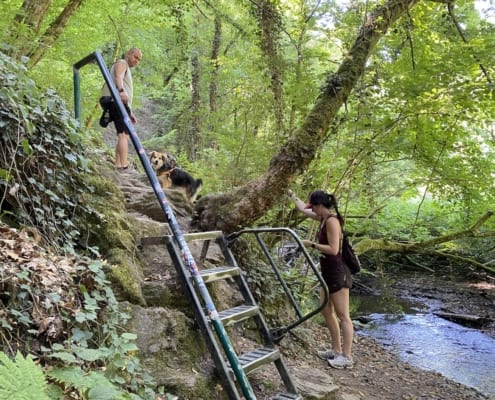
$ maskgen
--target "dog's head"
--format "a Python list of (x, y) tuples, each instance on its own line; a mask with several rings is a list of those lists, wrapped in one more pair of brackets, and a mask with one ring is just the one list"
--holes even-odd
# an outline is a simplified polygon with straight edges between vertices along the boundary
[(177, 162), (175, 158), (172, 155), (168, 154), (168, 158), (166, 164), (166, 168), (169, 169), (173, 169), (177, 167)]
[(152, 151), (149, 158), (152, 169), (156, 171), (169, 163), (169, 159), (168, 154), (155, 151)]

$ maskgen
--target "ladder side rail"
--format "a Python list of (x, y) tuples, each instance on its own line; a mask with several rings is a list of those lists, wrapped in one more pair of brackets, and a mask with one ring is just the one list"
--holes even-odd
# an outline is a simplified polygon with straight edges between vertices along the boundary
[[(122, 102), (117, 94), (114, 84), (110, 82), (109, 86), (112, 96), (116, 102), (121, 113), (126, 130), (130, 137), (139, 158), (151, 183), (153, 189), (185, 261), (203, 299), (211, 322), (218, 336), (232, 369), (247, 400), (255, 400), (256, 397), (247, 377), (238, 361), (236, 354), (223, 325), (219, 318), (218, 313), (204, 282), (199, 272), (197, 265), (184, 237), (181, 229), (176, 219), (171, 206), (151, 166), (150, 162), (135, 130), (125, 109)], [(76, 63), (74, 67), (87, 64), (94, 57), (98, 63), (107, 83), (109, 83), (110, 75), (102, 58), (99, 52), (95, 51), (92, 58), (91, 55)]]
[(203, 264), (206, 259), (206, 258), (210, 244), (210, 240), (206, 240), (203, 244), (200, 257), (200, 260)]
[(232, 265), (238, 267), (237, 263), (234, 256), (233, 255), (230, 246), (231, 242), (226, 238), (228, 237), (221, 235), (216, 241), (222, 252), (225, 258), (225, 262), (229, 265)]
[(270, 228), (266, 227), (264, 228), (246, 228), (228, 235), (226, 239), (229, 246), (239, 237), (244, 234), (273, 233), (277, 233), (284, 232), (289, 234), (294, 239), (320, 284), (324, 293), (324, 298), (322, 303), (315, 309), (311, 311), (301, 318), (292, 323), (287, 325), (288, 326), (273, 329), (272, 332), (277, 332), (275, 339), (276, 342), (280, 341), (287, 332), (311, 318), (322, 311), (322, 310), (329, 301), (329, 292), (326, 284), (322, 277), (320, 272), (298, 236), (292, 229), (283, 227)]
[(229, 376), (229, 368), (221, 354), (221, 350), (209, 325), (209, 321), (201, 311), (203, 306), (192, 285), (187, 273), (187, 269), (181, 258), (177, 247), (171, 237), (166, 237), (167, 246), (177, 272), (181, 277), (182, 284), (192, 305), (194, 305), (193, 310), (196, 317), (196, 322), (198, 323), (203, 334), (206, 338), (206, 342), (212, 356), (214, 363), (220, 374), (230, 400), (242, 400), (240, 396), (233, 380)]
[(279, 360), (275, 360), (275, 365), (284, 384), (287, 390), (292, 393), (297, 393), (297, 390), (295, 382), (292, 379), (284, 362), (282, 358), (277, 359)]
[[(258, 313), (254, 318), (256, 324), (260, 333), (261, 333), (263, 342), (265, 346), (273, 347), (276, 345), (277, 339), (269, 328), (264, 319), (262, 313)], [(297, 390), (295, 382), (293, 381), (281, 356), (273, 361), (286, 388), (291, 393), (296, 394)], [(221, 249), (227, 263), (238, 267), (235, 257), (233, 256), (229, 241), (225, 236), (222, 236), (217, 239), (217, 243)], [(248, 286), (243, 274), (235, 278), (246, 303), (253, 304), (257, 304)]]
[[(219, 246), (225, 258), (226, 264), (233, 266), (240, 269), (242, 271), (233, 255), (225, 236), (222, 236), (217, 239), (217, 243)], [(237, 277), (235, 277), (237, 284), (246, 304), (251, 305), (256, 305), (257, 303), (248, 287), (247, 283), (243, 276), (244, 272)]]
[(255, 232), (254, 234), (264, 254), (282, 287), (283, 287), (284, 291), (289, 299), (292, 306), (298, 318), (301, 319), (304, 317), (290, 289), (284, 279), (272, 257), (269, 250), (266, 245), (261, 236), (260, 233)]

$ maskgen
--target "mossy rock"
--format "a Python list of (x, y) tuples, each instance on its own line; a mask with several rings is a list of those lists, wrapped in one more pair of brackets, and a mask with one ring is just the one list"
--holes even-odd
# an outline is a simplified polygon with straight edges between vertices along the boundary
[(211, 360), (205, 343), (194, 321), (183, 313), (177, 310), (161, 307), (149, 307), (145, 308), (125, 302), (120, 304), (120, 309), (131, 317), (126, 326), (127, 331), (137, 334), (138, 356), (144, 369), (152, 376), (158, 386), (163, 386), (166, 390), (176, 394), (185, 399), (223, 399), (218, 396), (218, 384), (214, 371), (214, 366)]
[(146, 305), (146, 303), (141, 289), (144, 280), (141, 266), (139, 261), (130, 253), (124, 249), (114, 248), (109, 252), (108, 257), (109, 265), (106, 272), (109, 279), (112, 283), (113, 289), (117, 298), (121, 301), (128, 301), (135, 304)]

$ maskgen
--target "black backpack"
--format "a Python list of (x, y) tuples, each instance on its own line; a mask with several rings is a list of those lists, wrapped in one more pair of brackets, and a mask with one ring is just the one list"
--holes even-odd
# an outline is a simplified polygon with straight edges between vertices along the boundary
[(110, 96), (103, 96), (99, 99), (100, 105), (103, 111), (99, 121), (100, 126), (105, 127), (109, 126), (108, 125), (112, 120), (110, 114), (110, 108), (113, 101), (112, 97)]
[(357, 273), (361, 270), (361, 264), (358, 257), (355, 252), (345, 232), (343, 232), (343, 237), (341, 247), (341, 253), (344, 261), (353, 275)]

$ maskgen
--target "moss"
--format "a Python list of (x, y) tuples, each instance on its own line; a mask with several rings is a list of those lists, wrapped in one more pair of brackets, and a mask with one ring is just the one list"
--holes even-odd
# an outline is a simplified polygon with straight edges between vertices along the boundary
[(107, 276), (113, 284), (113, 287), (119, 300), (124, 301), (128, 301), (135, 304), (144, 305), (147, 304), (142, 293), (141, 286), (143, 282), (143, 278), (142, 269), (138, 268), (139, 263), (135, 259), (131, 259), (128, 252), (124, 249), (114, 248), (109, 252), (108, 257), (110, 264), (107, 271)]
[(114, 248), (119, 248), (126, 249), (131, 253), (135, 247), (134, 233), (126, 213), (124, 196), (122, 192), (115, 182), (108, 177), (111, 176), (112, 170), (109, 163), (104, 161), (95, 161), (95, 168), (100, 172), (97, 174), (87, 175), (85, 179), (88, 188), (90, 192), (87, 197), (87, 200), (96, 211), (87, 221), (88, 241), (87, 246), (95, 246), (104, 254), (108, 253)]

